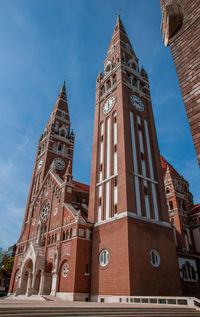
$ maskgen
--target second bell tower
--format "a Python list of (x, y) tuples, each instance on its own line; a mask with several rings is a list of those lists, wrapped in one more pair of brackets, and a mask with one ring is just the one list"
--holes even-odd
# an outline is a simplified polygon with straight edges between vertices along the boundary
[(180, 282), (172, 231), (169, 222), (162, 175), (158, 145), (153, 115), (150, 95), (148, 77), (144, 69), (139, 69), (138, 61), (119, 16), (118, 17), (104, 65), (104, 75), (99, 73), (96, 86), (96, 96), (92, 162), (89, 213), (89, 220), (94, 223), (92, 255), (91, 293), (93, 301), (103, 296), (160, 295), (180, 295)]

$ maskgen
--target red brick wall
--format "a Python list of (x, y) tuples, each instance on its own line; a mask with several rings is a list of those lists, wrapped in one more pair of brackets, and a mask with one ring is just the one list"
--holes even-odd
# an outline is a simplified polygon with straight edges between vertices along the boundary
[[(94, 228), (93, 239), (92, 277), (91, 284), (91, 294), (94, 295), (149, 295), (155, 296), (164, 295), (181, 295), (180, 279), (178, 270), (176, 254), (173, 239), (173, 234), (171, 228), (167, 228), (146, 222), (130, 218), (124, 218)], [(161, 260), (160, 266), (155, 269), (150, 262), (149, 252), (153, 249), (155, 249), (159, 252)], [(99, 252), (104, 249), (108, 250), (110, 255), (110, 261), (106, 267), (99, 266)]]
[[(200, 119), (200, 83), (199, 79), (200, 75), (200, 70), (199, 66), (200, 62), (200, 9), (199, 1), (195, 0), (184, 0), (182, 1), (174, 0), (173, 4), (181, 3), (181, 6), (183, 10), (183, 23), (181, 29), (168, 41), (171, 49), (182, 94), (190, 126), (194, 144), (199, 164), (200, 166), (200, 127), (199, 123)], [(164, 8), (166, 4), (171, 4), (173, 0), (160, 0), (161, 8)]]
[[(91, 295), (130, 295), (129, 280), (128, 248), (127, 221), (127, 217), (116, 221), (110, 222), (104, 225), (99, 226), (94, 228), (93, 233), (92, 260), (91, 290)], [(99, 252), (104, 249), (108, 250), (110, 257), (110, 261), (106, 267), (101, 267), (99, 264)]]
[[(75, 278), (75, 284), (74, 291), (77, 293), (89, 293), (90, 289), (90, 285), (91, 259), (91, 241), (84, 239), (79, 238), (77, 242), (77, 255), (76, 259)], [(86, 273), (86, 265), (88, 265), (88, 273)]]
[[(177, 295), (181, 295), (179, 274), (176, 255), (175, 246), (173, 240), (173, 234), (171, 229), (146, 222), (129, 218), (128, 221), (129, 244), (130, 272), (130, 291), (131, 295), (153, 295), (157, 296), (166, 295), (170, 296)], [(154, 267), (151, 263), (149, 254), (152, 249), (157, 250), (160, 256), (160, 267)]]

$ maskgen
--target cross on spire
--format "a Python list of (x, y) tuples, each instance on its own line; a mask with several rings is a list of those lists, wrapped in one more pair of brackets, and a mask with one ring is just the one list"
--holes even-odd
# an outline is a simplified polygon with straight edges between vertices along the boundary
[(116, 15), (117, 13), (117, 17), (120, 18), (120, 11), (123, 9), (118, 9)]

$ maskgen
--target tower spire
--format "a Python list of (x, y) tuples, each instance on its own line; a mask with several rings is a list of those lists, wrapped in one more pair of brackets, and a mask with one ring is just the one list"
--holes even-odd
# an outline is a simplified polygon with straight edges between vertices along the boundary
[(136, 59), (136, 57), (132, 47), (125, 29), (120, 17), (120, 13), (121, 9), (120, 8), (117, 12), (117, 18), (113, 34), (111, 40), (109, 48), (106, 56), (106, 60), (109, 58), (112, 53), (116, 52), (117, 48), (121, 47), (123, 45), (120, 43), (126, 43), (126, 46), (127, 50), (132, 52)]
[(66, 91), (66, 77), (65, 75), (62, 87), (59, 94), (59, 97), (65, 100), (67, 100)]
[(120, 13), (121, 9), (118, 9), (117, 12), (117, 18), (120, 18)]

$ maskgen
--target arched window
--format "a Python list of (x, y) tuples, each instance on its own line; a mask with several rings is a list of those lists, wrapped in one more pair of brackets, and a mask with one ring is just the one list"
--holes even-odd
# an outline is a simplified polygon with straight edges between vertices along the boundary
[(116, 82), (116, 73), (112, 78), (113, 86)]
[(65, 137), (66, 136), (65, 129), (63, 128), (61, 129), (60, 130), (60, 136)]
[(109, 79), (106, 84), (107, 89), (108, 91), (111, 87), (111, 81)]
[(62, 151), (62, 145), (60, 143), (58, 146), (58, 151)]
[(171, 201), (169, 201), (169, 206), (170, 210), (173, 210), (174, 206), (173, 208), (173, 202)]
[(108, 73), (111, 71), (111, 62), (108, 62), (107, 66), (106, 64), (105, 72)]
[(196, 275), (194, 267), (188, 262), (186, 262), (182, 267), (182, 271), (184, 281), (185, 280), (196, 280)]
[(166, 194), (169, 194), (170, 192), (170, 190), (168, 186), (166, 189)]
[(70, 231), (69, 238), (72, 238), (72, 228), (70, 228)]

